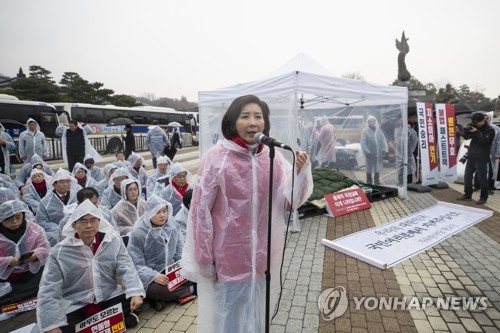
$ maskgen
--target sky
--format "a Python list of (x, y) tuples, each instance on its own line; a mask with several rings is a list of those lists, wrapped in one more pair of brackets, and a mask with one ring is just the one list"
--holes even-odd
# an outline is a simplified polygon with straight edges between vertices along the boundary
[(14, 77), (20, 66), (27, 74), (30, 65), (39, 65), (52, 72), (53, 79), (58, 83), (64, 72), (75, 72), (90, 82), (100, 82), (117, 94), (177, 98), (184, 96), (191, 102), (198, 101), (198, 92), (217, 89), (262, 78), (300, 53), (305, 53), (338, 77), (348, 73), (359, 73), (366, 81), (390, 85), (397, 77), (397, 50), (394, 44), (404, 29), (410, 48), (405, 62), (411, 74), (423, 83), (431, 82), (440, 88), (450, 81), (455, 87), (465, 84), (495, 99), (500, 93), (500, 0), (411, 1), (391, 0), (356, 0), (344, 1), (322, 0), (183, 0), (179, 1), (157, 0), (5, 0), (0, 2), (0, 74)]

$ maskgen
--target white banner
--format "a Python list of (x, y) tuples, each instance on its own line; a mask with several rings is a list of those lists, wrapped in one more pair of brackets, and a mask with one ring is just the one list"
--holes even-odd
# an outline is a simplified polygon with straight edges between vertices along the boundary
[(420, 253), (453, 235), (491, 216), (493, 211), (442, 202), (438, 202), (437, 205), (417, 213), (384, 225), (365, 230), (334, 240), (324, 239), (320, 242), (324, 245), (368, 263), (382, 269), (391, 267), (402, 261)]
[(439, 168), (437, 147), (436, 140), (436, 133), (435, 122), (431, 103), (417, 103), (417, 110), (419, 130), (418, 130), (422, 175), (421, 173), (422, 181), (422, 185), (431, 185), (439, 183)]
[(454, 104), (435, 104), (437, 123), (440, 168), (440, 181), (447, 182), (455, 181), (457, 178), (457, 160), (458, 152), (456, 146), (456, 126)]

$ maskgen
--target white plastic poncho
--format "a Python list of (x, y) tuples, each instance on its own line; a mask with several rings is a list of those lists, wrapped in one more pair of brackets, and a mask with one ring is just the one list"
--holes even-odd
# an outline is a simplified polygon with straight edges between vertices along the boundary
[(10, 176), (0, 173), (0, 188), (7, 188), (11, 189), (15, 194), (16, 192), (17, 197), (20, 197), (20, 193), (16, 184)]
[[(37, 191), (34, 186), (32, 182), (28, 182), (26, 186), (23, 191), (23, 200), (30, 208), (35, 213), (38, 209), (39, 204), (42, 199)], [(44, 178), (46, 185), (47, 190), (46, 195), (52, 191), (53, 189), (51, 185), (52, 183), (52, 177), (48, 176), (44, 171), (36, 168), (31, 170), (30, 178), (37, 174), (41, 174)]]
[[(86, 124), (83, 128), (79, 123), (77, 126), (83, 130), (84, 139), (85, 143), (85, 153), (90, 154), (96, 163), (102, 161), (102, 157), (99, 154), (91, 144), (88, 138), (88, 134), (93, 132), (90, 126)], [(66, 131), (70, 129), (64, 125), (66, 124), (60, 124), (56, 129), (56, 134), (61, 138), (63, 157), (65, 163), (68, 163), (67, 154), (67, 146)]]
[(189, 212), (188, 208), (183, 205), (182, 203), (181, 208), (174, 218), (175, 218), (176, 224), (178, 229), (181, 233), (183, 237), (183, 242), (184, 242), (186, 235), (187, 223)]
[(10, 175), (10, 153), (15, 151), (16, 147), (16, 146), (12, 138), (6, 131), (3, 125), (0, 122), (0, 139), (6, 141), (5, 146), (4, 145), (0, 145), (0, 153), (2, 153), (4, 158), (5, 166), (5, 170), (0, 170), (1, 173), (8, 175)]
[[(89, 169), (90, 176), (97, 182), (99, 182), (104, 179), (104, 177), (102, 173), (100, 168), (97, 166), (95, 165), (90, 168)], [(84, 159), (84, 165), (86, 161), (93, 158), (90, 154), (86, 154), (85, 158)]]
[[(139, 219), (143, 215), (146, 208), (146, 201), (141, 198), (140, 193), (140, 183), (135, 179), (127, 179), (122, 182), (120, 187), (122, 199), (115, 205), (111, 211), (114, 219), (119, 231), (122, 236), (129, 234), (132, 229), (134, 225)], [(137, 207), (135, 206), (127, 200), (127, 186), (133, 183), (137, 184), (138, 190), (139, 190), (138, 195)]]
[(101, 198), (105, 190), (108, 186), (111, 171), (116, 170), (118, 167), (112, 163), (108, 164), (106, 164), (104, 168), (104, 178), (97, 183), (96, 187), (95, 187), (99, 194), (100, 199)]
[[(47, 193), (45, 197), (40, 201), (36, 215), (36, 221), (45, 231), (50, 244), (53, 246), (57, 243), (58, 238), (57, 234), (58, 226), (64, 215), (64, 207), (65, 205), (56, 192), (52, 191)], [(53, 187), (54, 182), (65, 179), (72, 181), (72, 186), (69, 193), (69, 198), (66, 205), (69, 205), (76, 202), (76, 196), (77, 188), (76, 181), (68, 171), (60, 168), (54, 175), (51, 185)]]
[(132, 152), (130, 156), (129, 155), (130, 166), (128, 167), (129, 173), (143, 185), (143, 187), (146, 187), (146, 185), (148, 177), (146, 170), (142, 167), (142, 163), (138, 171), (134, 168), (134, 167), (138, 160), (141, 160), (143, 163), (143, 158), (139, 155), (133, 152)]
[(145, 148), (150, 150), (155, 156), (163, 155), (163, 151), (165, 147), (170, 145), (168, 138), (164, 131), (161, 127), (157, 125), (152, 126), (148, 127), (148, 132), (145, 141)]
[[(253, 155), (245, 148), (227, 140), (222, 140), (209, 150), (201, 160), (196, 183), (194, 187), (187, 229), (187, 235), (182, 258), (183, 273), (190, 280), (198, 282), (199, 309), (198, 324), (206, 332), (264, 332), (265, 292), (265, 276), (267, 253), (267, 235), (269, 188), (269, 147), (264, 147), (262, 151)], [(271, 280), (271, 312), (275, 307), (280, 286), (279, 272), (284, 242), (285, 211), (290, 203), (292, 167), (277, 150), (274, 162), (272, 227)], [(293, 210), (305, 202), (312, 192), (311, 163), (307, 163), (295, 178)]]
[[(66, 325), (66, 314), (91, 303), (99, 303), (125, 293), (127, 298), (134, 296), (145, 296), (144, 288), (126, 248), (121, 238), (103, 217), (100, 210), (88, 200), (86, 200), (74, 210), (62, 233), (66, 238), (52, 249), (41, 280), (38, 296), (37, 315), (37, 322), (41, 332)], [(106, 234), (94, 256), (90, 248), (84, 244), (82, 240), (75, 237), (76, 232), (71, 223), (88, 214), (100, 219), (99, 232)]]
[(77, 173), (79, 169), (81, 169), (85, 170), (86, 174), (86, 180), (84, 185), (78, 183), (81, 188), (91, 187), (95, 188), (97, 186), (97, 182), (92, 177), (87, 167), (83, 164), (79, 162), (76, 162), (72, 171), (73, 178), (74, 176), (76, 180), (76, 173)]
[(169, 183), (160, 193), (160, 197), (165, 200), (171, 203), (173, 208), (173, 212), (174, 216), (180, 211), (182, 203), (183, 196), (179, 192), (172, 184), (173, 180), (172, 180), (178, 173), (186, 172), (186, 181), (188, 185), (188, 189), (191, 188), (191, 182), (192, 174), (184, 167), (179, 163), (174, 163), (171, 167), (168, 174), (169, 179)]
[(35, 154), (28, 159), (22, 167), (15, 179), (16, 185), (19, 187), (24, 186), (27, 180), (29, 179), (31, 171), (34, 167), (34, 166), (39, 164), (43, 166), (43, 170), (47, 175), (52, 176), (54, 173), (50, 166), (42, 159), (39, 155)]
[[(361, 148), (365, 156), (366, 160), (366, 173), (370, 173), (374, 172), (378, 173), (382, 170), (384, 154), (388, 152), (388, 146), (387, 141), (383, 132), (380, 128), (378, 122), (376, 118), (370, 115), (367, 119), (367, 127), (364, 128), (361, 133), (361, 141), (360, 139)], [(374, 122), (375, 130), (372, 130), (369, 126), (369, 122)]]
[[(11, 273), (18, 273), (28, 271), (32, 273), (37, 273), (46, 263), (48, 255), (50, 249), (50, 245), (46, 237), (43, 229), (35, 223), (32, 219), (28, 219), (31, 215), (24, 204), (17, 200), (3, 202), (0, 206), (0, 222), (11, 217), (17, 213), (21, 212), (25, 212), (26, 230), (24, 234), (16, 244), (0, 233), (0, 279), (6, 280)], [(10, 260), (15, 256), (19, 257), (21, 254), (33, 251), (39, 260), (18, 266), (9, 266)]]
[(0, 204), (1, 204), (7, 201), (13, 200), (17, 200), (19, 199), (16, 193), (11, 188), (1, 187), (0, 188)]
[[(146, 211), (143, 216), (135, 225), (131, 233), (128, 245), (129, 252), (133, 260), (142, 282), (146, 289), (161, 272), (169, 265), (181, 259), (182, 251), (182, 245), (179, 232), (176, 227), (172, 212), (172, 208), (171, 204), (156, 196), (154, 196), (147, 201)], [(154, 227), (150, 221), (153, 216), (163, 207), (167, 207), (168, 211), (168, 221), (161, 227)]]
[(123, 176), (127, 176), (127, 180), (128, 179), (132, 178), (127, 168), (121, 167), (114, 171), (114, 172), (109, 178), (107, 187), (100, 198), (99, 204), (110, 209), (111, 209), (122, 199), (121, 194), (121, 191), (119, 195), (115, 190), (114, 185), (114, 180), (118, 177)]
[[(26, 130), (22, 132), (19, 136), (19, 155), (23, 158), (29, 157), (36, 154), (45, 158), (49, 156), (49, 151), (47, 142), (44, 133), (40, 131), (40, 126), (33, 118), (29, 118), (26, 123)], [(36, 129), (35, 133), (29, 130), (28, 125), (31, 121), (36, 123)]]
[(167, 176), (169, 169), (168, 167), (171, 165), (172, 161), (166, 156), (163, 156), (157, 159), (157, 165), (161, 164), (165, 164), (167, 165), (167, 169), (165, 173), (161, 173), (158, 167), (154, 172), (154, 173), (150, 175), (147, 179), (146, 187), (148, 196), (149, 197), (153, 195), (159, 195), (159, 190), (157, 194), (155, 191), (156, 186), (156, 182), (159, 178)]
[[(415, 158), (413, 153), (418, 143), (418, 136), (416, 132), (410, 125), (406, 125), (408, 134), (407, 143), (407, 173), (410, 174), (416, 171), (416, 165)], [(398, 126), (395, 130), (396, 152), (396, 167), (399, 169), (404, 167), (404, 146), (403, 128)]]

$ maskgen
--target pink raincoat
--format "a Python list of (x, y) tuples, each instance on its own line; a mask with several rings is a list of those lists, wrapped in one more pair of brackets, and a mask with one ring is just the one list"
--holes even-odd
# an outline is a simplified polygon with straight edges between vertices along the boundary
[[(267, 234), (270, 160), (268, 146), (253, 156), (247, 149), (224, 139), (207, 152), (200, 163), (188, 220), (187, 237), (182, 260), (184, 274), (191, 280), (198, 281), (199, 308), (204, 310), (199, 312), (198, 325), (205, 332), (264, 332), (265, 288), (265, 277), (267, 253)], [(277, 150), (274, 162), (272, 229), (271, 278), (271, 311), (274, 311), (279, 291), (279, 273), (284, 242), (285, 213), (289, 207), (289, 198), (291, 194), (291, 166)], [(310, 164), (309, 162), (295, 178), (294, 208), (300, 207), (311, 194), (313, 185)]]

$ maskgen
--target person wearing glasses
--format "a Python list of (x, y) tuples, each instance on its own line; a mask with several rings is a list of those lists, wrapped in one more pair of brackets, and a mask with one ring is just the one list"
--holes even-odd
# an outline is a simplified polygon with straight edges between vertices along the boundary
[(121, 303), (127, 330), (137, 325), (139, 321), (138, 317), (133, 313), (142, 303), (142, 299), (145, 295), (144, 288), (129, 254), (119, 235), (102, 215), (102, 211), (89, 200), (85, 200), (73, 212), (63, 230), (64, 240), (57, 244), (50, 252), (48, 260), (41, 279), (38, 295), (37, 314), (37, 325), (41, 332), (59, 333), (74, 332), (76, 324), (114, 305)]
[(186, 191), (191, 188), (190, 184), (191, 174), (188, 170), (179, 163), (176, 163), (172, 165), (168, 174), (169, 176), (169, 183), (160, 193), (160, 197), (172, 204), (174, 217), (181, 209), (183, 197)]
[(490, 151), (495, 135), (495, 131), (487, 122), (484, 115), (480, 112), (474, 112), (471, 117), (472, 122), (465, 127), (464, 134), (464, 139), (471, 139), (468, 149), (467, 158), (464, 176), (464, 195), (458, 198), (459, 201), (468, 201), (472, 200), (473, 188), (473, 178), (475, 172), (479, 180), (481, 190), (479, 199), (475, 204), (482, 205), (486, 203), (489, 195), (489, 189), (487, 173), (487, 167), (490, 160)]
[[(18, 303), (36, 296), (43, 269), (48, 257), (50, 246), (43, 229), (34, 222), (33, 216), (22, 202), (18, 200), (11, 200), (5, 202), (0, 205), (0, 296), (0, 308), (5, 305)], [(0, 320), (6, 319), (12, 316), (12, 314), (4, 313), (0, 310)]]

